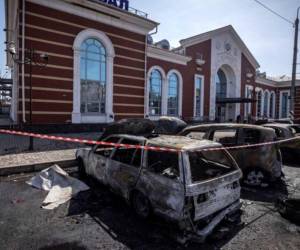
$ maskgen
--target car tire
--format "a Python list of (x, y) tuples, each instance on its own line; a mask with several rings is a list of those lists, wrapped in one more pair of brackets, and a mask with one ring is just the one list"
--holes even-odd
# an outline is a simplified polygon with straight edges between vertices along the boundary
[(144, 219), (149, 218), (151, 214), (151, 205), (149, 199), (142, 194), (142, 193), (138, 191), (134, 191), (131, 198), (131, 203), (134, 210), (136, 214), (140, 217)]
[(81, 159), (83, 158), (79, 158), (77, 159), (78, 163), (78, 169), (79, 177), (82, 178), (86, 178), (87, 176), (83, 160)]
[(244, 174), (243, 183), (249, 186), (256, 187), (262, 187), (264, 188), (269, 186), (270, 178), (269, 179), (269, 174), (264, 170), (260, 168), (248, 168), (245, 172)]

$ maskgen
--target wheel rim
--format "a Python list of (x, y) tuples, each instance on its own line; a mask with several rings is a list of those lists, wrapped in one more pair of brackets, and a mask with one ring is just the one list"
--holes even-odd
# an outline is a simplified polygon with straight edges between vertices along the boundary
[(254, 171), (249, 172), (247, 176), (247, 178), (245, 182), (249, 185), (256, 186), (261, 186), (263, 182), (265, 176), (264, 175), (262, 172), (263, 171), (258, 171), (252, 170)]
[(142, 217), (146, 217), (148, 216), (150, 212), (149, 203), (148, 201), (142, 194), (138, 193), (134, 196), (134, 208), (136, 212), (136, 213)]

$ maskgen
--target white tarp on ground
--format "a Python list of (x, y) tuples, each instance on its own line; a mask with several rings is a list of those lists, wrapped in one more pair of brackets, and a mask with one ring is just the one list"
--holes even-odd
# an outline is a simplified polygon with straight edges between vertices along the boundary
[(85, 191), (89, 189), (89, 187), (78, 179), (71, 177), (68, 173), (63, 170), (57, 165), (53, 165), (53, 166), (42, 171), (40, 173), (33, 177), (28, 181), (26, 183), (36, 188), (44, 190), (49, 192), (42, 205), (42, 208), (47, 209), (53, 209), (64, 203), (68, 201), (77, 194), (82, 191)]

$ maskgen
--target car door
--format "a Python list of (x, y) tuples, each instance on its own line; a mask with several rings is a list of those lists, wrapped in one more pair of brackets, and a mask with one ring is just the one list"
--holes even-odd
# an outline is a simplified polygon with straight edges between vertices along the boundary
[[(109, 184), (113, 191), (121, 195), (128, 200), (130, 190), (135, 186), (139, 176), (140, 172), (143, 150), (134, 148), (118, 147), (113, 153), (108, 163), (106, 171), (106, 176)], [(142, 145), (143, 141), (136, 140), (124, 138), (120, 143), (124, 144), (135, 145)]]
[(169, 217), (178, 218), (182, 215), (184, 204), (184, 188), (182, 171), (180, 171), (182, 159), (181, 154), (174, 152), (165, 152), (151, 151), (151, 150), (145, 152), (144, 162), (141, 176), (136, 187), (140, 191), (148, 198), (154, 210), (162, 214), (168, 215)]
[[(94, 177), (102, 183), (107, 185), (106, 174), (106, 170), (107, 166), (110, 156), (115, 148), (115, 147), (111, 146), (99, 145), (95, 145), (93, 149), (90, 151), (88, 163), (87, 174), (88, 174)], [(118, 143), (120, 139), (119, 137), (109, 137), (109, 138), (105, 140), (105, 142)]]
[[(262, 166), (267, 163), (266, 159), (265, 157), (270, 154), (269, 149), (268, 147), (250, 147), (240, 150), (240, 151), (243, 156), (243, 165), (240, 167), (243, 169), (258, 167)], [(240, 138), (242, 146), (243, 145), (250, 145), (257, 144), (261, 142), (261, 133), (259, 130), (251, 128), (243, 128), (240, 134)]]

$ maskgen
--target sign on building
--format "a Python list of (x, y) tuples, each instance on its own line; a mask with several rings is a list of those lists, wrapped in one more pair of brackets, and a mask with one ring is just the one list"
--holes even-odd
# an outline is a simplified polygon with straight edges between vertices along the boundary
[(126, 10), (128, 11), (129, 9), (129, 0), (97, 0), (98, 2), (102, 2), (107, 4), (112, 5), (116, 7), (121, 9)]

